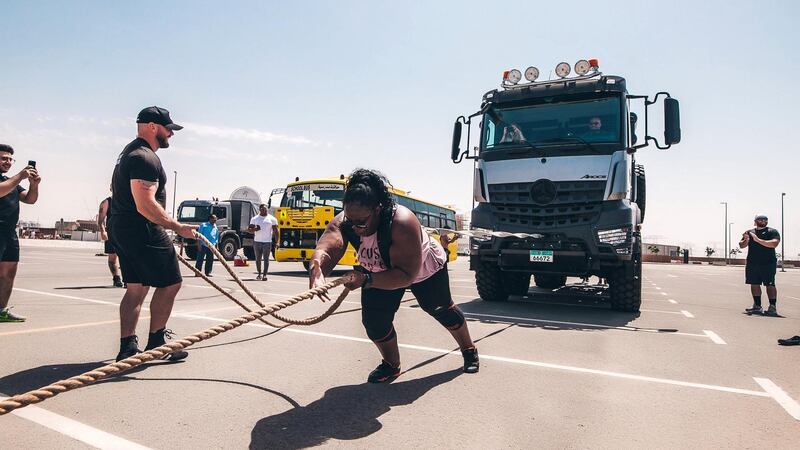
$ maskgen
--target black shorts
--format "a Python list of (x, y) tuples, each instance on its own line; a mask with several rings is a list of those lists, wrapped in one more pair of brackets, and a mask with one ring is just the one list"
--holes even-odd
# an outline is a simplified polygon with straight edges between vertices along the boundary
[(124, 282), (156, 287), (166, 287), (182, 281), (175, 250), (169, 237), (161, 226), (148, 222), (129, 220), (122, 218), (112, 218), (113, 225), (110, 231), (110, 239), (113, 243), (118, 256)]
[[(401, 300), (405, 292), (405, 288), (390, 290), (372, 288), (361, 291), (362, 317), (362, 323), (367, 324), (377, 322), (393, 321), (394, 315), (399, 308)], [(420, 306), (427, 312), (439, 307), (447, 307), (453, 302), (450, 290), (448, 270), (444, 267), (430, 277), (420, 283), (412, 284), (409, 288)]]
[(776, 269), (777, 265), (775, 263), (767, 264), (756, 264), (748, 263), (746, 266), (746, 277), (745, 284), (756, 285), (774, 286), (775, 284)]
[(116, 254), (116, 249), (113, 243), (110, 238), (108, 240), (104, 241), (104, 253), (109, 254)]
[(0, 230), (0, 262), (18, 262), (19, 260), (20, 250), (18, 237), (15, 229), (11, 228), (12, 229), (4, 229)]

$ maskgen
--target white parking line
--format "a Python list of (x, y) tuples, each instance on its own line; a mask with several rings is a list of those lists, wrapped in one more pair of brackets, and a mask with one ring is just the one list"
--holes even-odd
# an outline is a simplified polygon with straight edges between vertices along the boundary
[(655, 287), (656, 290), (661, 290), (661, 288), (659, 287)]
[(667, 296), (668, 294), (664, 292), (661, 292), (661, 295)]
[[(114, 435), (46, 410), (36, 406), (28, 406), (24, 408), (12, 411), (11, 414), (30, 421), (96, 448), (105, 449), (119, 449), (146, 450), (150, 448), (135, 443)], [(6, 397), (0, 397), (0, 401), (8, 399)]]
[(691, 313), (685, 310), (682, 310), (679, 312), (688, 318), (695, 318), (695, 316)]
[(796, 420), (800, 420), (800, 404), (786, 394), (783, 390), (770, 380), (765, 378), (758, 378), (754, 377), (754, 380), (777, 402)]
[(673, 304), (677, 304), (678, 302), (673, 299), (668, 299), (669, 302)]
[[(684, 381), (601, 370), (505, 357), (481, 354), (481, 358), (485, 360), (492, 360), (530, 366), (606, 376), (610, 377), (686, 387), (761, 397), (767, 397), (772, 398), (777, 402), (796, 420), (800, 420), (800, 406), (781, 389), (769, 380), (762, 378), (753, 378), (765, 391), (760, 391)], [(372, 344), (371, 340), (349, 336), (318, 332), (290, 327), (282, 329), (287, 332)], [(399, 347), (442, 354), (461, 355), (459, 350), (450, 350), (399, 343)], [(96, 303), (108, 304), (112, 303), (77, 297), (54, 294), (48, 292), (20, 289), (18, 290), (44, 295), (76, 299)], [(192, 318), (225, 323), (228, 319), (192, 314), (181, 314), (176, 317)], [(275, 328), (259, 323), (250, 322), (245, 326), (274, 329)], [(14, 411), (15, 415), (25, 410)]]
[(707, 330), (703, 330), (703, 331), (715, 344), (722, 345), (727, 345), (727, 343), (715, 333), (713, 331)]

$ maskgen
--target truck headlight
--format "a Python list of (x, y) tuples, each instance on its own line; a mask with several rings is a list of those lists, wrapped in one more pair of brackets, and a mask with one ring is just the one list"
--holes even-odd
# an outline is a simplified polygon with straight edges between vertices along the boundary
[(602, 243), (609, 244), (613, 246), (625, 246), (630, 244), (632, 235), (630, 227), (619, 228), (604, 230), (598, 230), (597, 232), (598, 240)]

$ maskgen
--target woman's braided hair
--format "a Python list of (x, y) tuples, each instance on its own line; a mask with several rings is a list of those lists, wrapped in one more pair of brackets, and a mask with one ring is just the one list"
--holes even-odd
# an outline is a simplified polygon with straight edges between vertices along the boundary
[(386, 177), (379, 172), (362, 168), (358, 168), (351, 173), (347, 183), (343, 199), (344, 204), (358, 203), (366, 207), (373, 208), (380, 205), (382, 209), (392, 208), (395, 205), (389, 190), (390, 183)]

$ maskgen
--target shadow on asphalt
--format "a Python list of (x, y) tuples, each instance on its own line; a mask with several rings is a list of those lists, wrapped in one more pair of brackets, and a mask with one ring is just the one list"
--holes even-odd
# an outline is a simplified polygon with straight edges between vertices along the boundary
[[(69, 364), (57, 364), (41, 366), (34, 368), (24, 370), (16, 373), (4, 376), (0, 380), (0, 391), (6, 395), (11, 396), (20, 394), (49, 385), (58, 381), (79, 375), (109, 364), (113, 360), (105, 361)], [(124, 376), (144, 370), (149, 365), (155, 363), (147, 363), (125, 372), (125, 375), (118, 375), (110, 377), (97, 383), (98, 384), (106, 382), (123, 381)], [(154, 364), (165, 364), (163, 362)]]
[(462, 373), (461, 368), (417, 379), (387, 384), (364, 384), (341, 386), (327, 390), (323, 397), (305, 406), (296, 407), (282, 413), (264, 418), (258, 421), (251, 433), (250, 449), (278, 448), (283, 449), (298, 449), (321, 445), (332, 439), (348, 441), (363, 438), (380, 430), (383, 426), (377, 418), (390, 411), (392, 407), (411, 404), (435, 387), (453, 380)]
[(627, 327), (631, 331), (655, 331), (667, 333), (679, 331), (673, 328), (642, 328), (628, 325), (641, 314), (611, 310), (608, 301), (607, 289), (603, 286), (575, 284), (552, 290), (531, 287), (526, 296), (513, 296), (506, 302), (486, 302), (479, 298), (458, 304), (470, 321), (479, 321), (485, 323), (510, 323), (522, 328), (540, 328), (550, 330), (604, 331), (609, 327)]

